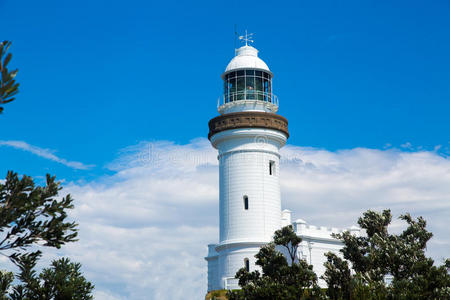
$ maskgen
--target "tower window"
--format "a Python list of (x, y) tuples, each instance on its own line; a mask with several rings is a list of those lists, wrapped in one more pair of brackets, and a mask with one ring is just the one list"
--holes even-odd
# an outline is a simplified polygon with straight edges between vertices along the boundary
[(244, 205), (244, 209), (247, 210), (248, 210), (249, 205), (248, 200), (248, 196), (245, 195), (243, 198)]
[(244, 264), (247, 272), (251, 271), (250, 270), (250, 268), (249, 259), (247, 258), (244, 259)]
[(269, 175), (275, 175), (275, 161), (269, 161)]

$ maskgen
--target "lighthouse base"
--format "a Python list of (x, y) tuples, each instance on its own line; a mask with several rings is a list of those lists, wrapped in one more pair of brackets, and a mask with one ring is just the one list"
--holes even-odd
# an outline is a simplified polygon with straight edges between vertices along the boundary
[[(249, 271), (259, 270), (262, 274), (260, 267), (255, 265), (256, 261), (255, 256), (263, 245), (267, 244), (267, 242), (234, 241), (225, 243), (208, 245), (209, 250), (206, 259), (208, 263), (208, 291), (221, 290), (229, 290), (240, 289), (237, 278), (235, 279), (236, 272), (243, 267), (247, 267), (246, 261), (248, 258), (248, 263)], [(304, 260), (309, 264), (313, 265), (313, 269), (319, 278), (324, 274), (325, 270), (324, 263), (326, 261), (325, 252), (332, 252), (341, 257), (343, 256), (340, 250), (343, 246), (343, 243), (333, 237), (333, 233), (337, 234), (348, 230), (353, 236), (360, 236), (361, 232), (359, 227), (353, 226), (349, 228), (334, 228), (309, 225), (303, 220), (299, 219), (291, 223), (290, 216), (283, 216), (282, 226), (292, 225), (297, 235), (303, 239), (297, 250), (297, 257)], [(319, 279), (319, 287), (326, 288), (326, 282), (322, 279)]]
[(255, 264), (256, 260), (255, 256), (263, 245), (264, 245), (268, 242), (235, 242), (237, 243), (223, 244), (212, 244), (208, 245), (209, 250), (206, 259), (208, 263), (208, 291), (225, 289), (226, 290), (230, 290), (239, 289), (238, 281), (235, 277), (237, 271), (248, 266), (250, 272), (257, 269), (261, 271), (260, 267)]

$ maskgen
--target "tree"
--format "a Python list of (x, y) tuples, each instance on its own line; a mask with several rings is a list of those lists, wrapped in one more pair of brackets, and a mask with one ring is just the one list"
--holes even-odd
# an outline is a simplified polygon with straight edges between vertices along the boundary
[(83, 277), (80, 271), (81, 265), (80, 263), (73, 263), (67, 258), (61, 258), (61, 259), (53, 261), (51, 268), (44, 269), (39, 278), (43, 281), (42, 289), (46, 299), (61, 299), (84, 300), (89, 300), (94, 298), (90, 295), (94, 287), (94, 286)]
[(327, 260), (324, 264), (325, 268), (326, 266), (325, 276), (323, 276), (328, 286), (327, 293), (330, 299), (336, 300), (339, 299), (350, 299), (351, 274), (347, 261), (341, 259), (335, 254), (331, 252), (326, 253)]
[[(227, 294), (229, 300), (233, 300), (244, 299), (248, 300), (255, 299), (266, 300), (278, 299), (291, 300), (306, 299), (321, 299), (322, 293), (317, 284), (317, 277), (311, 266), (304, 260), (297, 258), (297, 249), (302, 240), (296, 235), (291, 226), (287, 226), (275, 232), (273, 242), (269, 243), (261, 248), (255, 256), (257, 258), (256, 265), (260, 266), (262, 270), (262, 274), (257, 270), (249, 272), (244, 268), (240, 269), (236, 274), (236, 276), (242, 289), (235, 291), (229, 291)], [(286, 256), (281, 252), (276, 249), (278, 248), (287, 253)]]
[[(328, 284), (328, 296), (332, 299), (450, 299), (450, 276), (448, 272), (450, 265), (450, 260), (446, 260), (445, 264), (441, 266), (435, 266), (433, 260), (425, 255), (426, 245), (433, 233), (426, 231), (426, 222), (421, 216), (415, 220), (408, 214), (403, 215), (399, 218), (407, 223), (407, 228), (400, 234), (389, 234), (388, 227), (392, 218), (390, 210), (385, 210), (381, 213), (368, 210), (357, 222), (366, 232), (366, 236), (357, 237), (345, 232), (334, 236), (343, 242), (344, 246), (341, 251), (345, 259), (349, 261), (354, 271), (351, 276), (348, 263), (332, 253), (327, 253), (326, 271), (323, 277)], [(386, 283), (386, 276), (392, 277), (392, 283)]]
[(13, 287), (12, 293), (3, 293), (4, 299), (19, 300), (39, 300), (43, 299), (54, 300), (89, 300), (93, 299), (92, 292), (94, 286), (83, 277), (80, 271), (81, 265), (78, 263), (73, 263), (67, 258), (63, 258), (53, 261), (50, 268), (43, 269), (41, 273), (37, 275), (34, 269), (36, 264), (36, 259), (29, 256), (22, 256), (19, 260), (18, 264), (20, 269), (19, 278), (22, 283)]
[(76, 241), (77, 231), (77, 223), (67, 221), (67, 210), (73, 209), (72, 199), (70, 195), (57, 199), (58, 193), (61, 190), (60, 183), (55, 181), (55, 177), (47, 174), (45, 187), (36, 186), (32, 178), (24, 175), (20, 180), (17, 173), (9, 171), (4, 183), (0, 183), (0, 232), (3, 236), (0, 240), (0, 253), (9, 257), (13, 262), (17, 263), (19, 258), (23, 255), (30, 254), (37, 258), (40, 254), (40, 250), (29, 250), (31, 246), (35, 246), (40, 245), (59, 248), (66, 243)]
[[(20, 271), (17, 277), (22, 283), (11, 288), (11, 284), (14, 280), (14, 273), (0, 270), (0, 300), (39, 300), (43, 299), (52, 300), (86, 300), (93, 299), (91, 293), (94, 286), (83, 277), (80, 272), (81, 264), (71, 262), (66, 257), (52, 262), (51, 268), (44, 269), (38, 277), (34, 269), (41, 254), (41, 250), (35, 250), (38, 245), (59, 248), (66, 243), (77, 241), (77, 223), (67, 221), (67, 211), (73, 208), (72, 199), (70, 195), (58, 199), (58, 194), (61, 189), (60, 183), (55, 181), (55, 177), (47, 174), (45, 187), (36, 186), (32, 178), (25, 175), (20, 179), (16, 173), (9, 171), (5, 181), (0, 184), (0, 254), (7, 256), (19, 267)], [(0, 105), (13, 101), (18, 91), (19, 84), (14, 81), (18, 70), (9, 71), (7, 66), (13, 55), (6, 53), (12, 43), (5, 41), (0, 44)], [(4, 108), (0, 107), (0, 114)]]
[(25, 175), (19, 179), (19, 174), (9, 171), (4, 183), (0, 183), (0, 231), (3, 235), (0, 241), (0, 253), (9, 257), (20, 269), (17, 278), (21, 283), (11, 287), (14, 277), (12, 273), (3, 271), (0, 274), (0, 299), (25, 300), (38, 300), (45, 299), (60, 300), (64, 299), (81, 300), (92, 299), (91, 292), (94, 286), (83, 277), (80, 272), (81, 264), (71, 262), (66, 257), (52, 262), (52, 266), (43, 270), (39, 275), (36, 274), (35, 267), (42, 251), (35, 249), (38, 245), (59, 248), (66, 243), (77, 241), (77, 223), (67, 221), (67, 211), (73, 208), (73, 199), (68, 195), (59, 199), (60, 183), (55, 181), (55, 177), (47, 174), (45, 187), (36, 186), (32, 178)]
[[(18, 92), (19, 83), (15, 83), (15, 77), (18, 71), (17, 69), (10, 71), (8, 69), (8, 64), (11, 60), (13, 54), (7, 52), (11, 44), (12, 43), (8, 41), (0, 42), (0, 104), (5, 104), (10, 102), (14, 100), (14, 97)], [(0, 114), (3, 110), (3, 107), (0, 106)]]

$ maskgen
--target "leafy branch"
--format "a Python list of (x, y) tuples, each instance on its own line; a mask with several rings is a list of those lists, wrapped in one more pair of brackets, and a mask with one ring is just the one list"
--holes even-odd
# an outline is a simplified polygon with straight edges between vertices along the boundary
[[(46, 186), (42, 187), (38, 186), (36, 187), (32, 178), (25, 175), (20, 179), (16, 173), (9, 171), (6, 178), (5, 182), (0, 184), (0, 235), (2, 235), (0, 241), (0, 253), (5, 252), (10, 253), (7, 255), (15, 264), (25, 250), (35, 244), (51, 247), (59, 248), (66, 243), (76, 241), (77, 233), (77, 223), (67, 221), (67, 210), (73, 208), (73, 200), (70, 195), (65, 196), (60, 199), (56, 198), (61, 188), (59, 182), (56, 182), (54, 176), (47, 175), (46, 180)], [(39, 253), (38, 250), (33, 253)]]
[[(5, 104), (15, 100), (14, 96), (19, 92), (19, 83), (15, 82), (15, 77), (19, 71), (17, 69), (9, 71), (8, 69), (8, 65), (12, 58), (12, 54), (7, 52), (11, 44), (11, 41), (4, 41), (0, 43), (0, 104)], [(3, 110), (3, 107), (0, 106), (0, 114)]]

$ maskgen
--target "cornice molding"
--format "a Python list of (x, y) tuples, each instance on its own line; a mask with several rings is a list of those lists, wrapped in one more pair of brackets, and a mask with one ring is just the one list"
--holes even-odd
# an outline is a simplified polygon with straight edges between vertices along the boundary
[(209, 121), (209, 129), (208, 140), (215, 134), (227, 130), (231, 129), (244, 128), (263, 128), (272, 129), (280, 131), (286, 135), (289, 138), (288, 123), (287, 119), (279, 115), (272, 113), (262, 112), (249, 111), (243, 112), (230, 113), (219, 116), (214, 118)]

